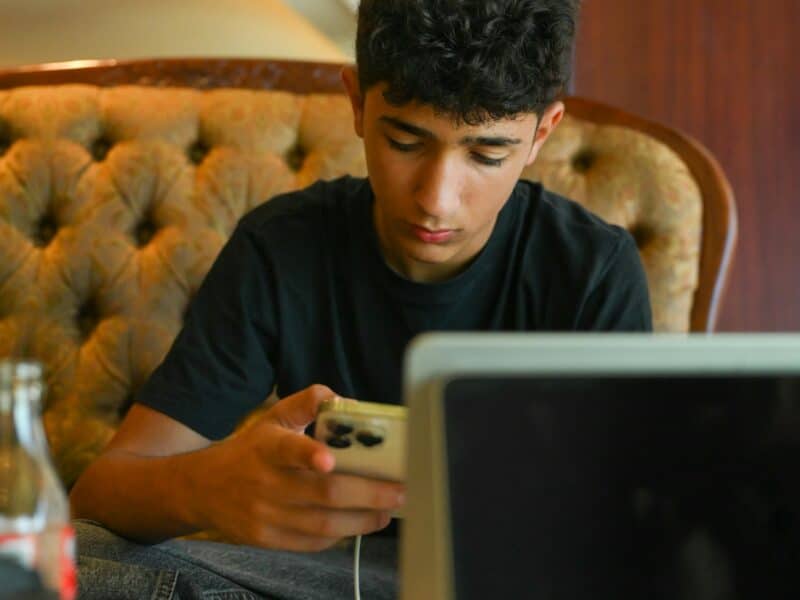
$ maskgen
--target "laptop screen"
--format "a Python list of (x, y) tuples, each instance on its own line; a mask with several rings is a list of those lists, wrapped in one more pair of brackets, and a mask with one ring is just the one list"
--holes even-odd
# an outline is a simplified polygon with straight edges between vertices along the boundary
[(743, 377), (651, 376), (581, 377), (456, 377), (446, 385), (443, 399), (455, 592), (457, 598), (774, 598), (800, 586), (800, 379), (796, 376)]

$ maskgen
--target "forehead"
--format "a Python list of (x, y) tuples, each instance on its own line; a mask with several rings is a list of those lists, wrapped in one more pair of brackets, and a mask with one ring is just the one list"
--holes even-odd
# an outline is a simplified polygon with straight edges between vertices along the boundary
[(502, 136), (531, 137), (535, 131), (538, 120), (536, 113), (524, 113), (508, 118), (487, 121), (474, 125), (460, 122), (451, 115), (437, 110), (431, 105), (413, 101), (400, 105), (391, 104), (384, 99), (385, 83), (370, 88), (365, 95), (364, 102), (365, 117), (372, 121), (379, 121), (392, 128), (392, 123), (384, 117), (404, 122), (427, 130), (437, 137), (445, 139), (454, 136), (469, 136), (473, 137)]

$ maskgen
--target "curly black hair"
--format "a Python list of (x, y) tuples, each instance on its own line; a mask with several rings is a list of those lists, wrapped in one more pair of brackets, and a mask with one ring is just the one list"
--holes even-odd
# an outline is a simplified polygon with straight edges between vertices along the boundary
[(377, 83), (386, 83), (385, 99), (391, 104), (400, 106), (412, 100), (432, 106), (437, 113), (449, 115), (454, 121), (474, 125), (531, 112), (539, 114), (563, 93), (570, 76), (579, 0), (362, 0), (359, 8), (356, 53), (359, 80), (363, 93)]

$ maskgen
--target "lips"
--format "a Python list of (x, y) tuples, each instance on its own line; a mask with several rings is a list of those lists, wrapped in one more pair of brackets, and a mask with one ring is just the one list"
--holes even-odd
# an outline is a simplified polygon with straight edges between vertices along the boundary
[(455, 235), (456, 231), (451, 229), (431, 230), (420, 226), (412, 225), (412, 229), (415, 236), (422, 242), (432, 244), (440, 244), (445, 243), (451, 239)]

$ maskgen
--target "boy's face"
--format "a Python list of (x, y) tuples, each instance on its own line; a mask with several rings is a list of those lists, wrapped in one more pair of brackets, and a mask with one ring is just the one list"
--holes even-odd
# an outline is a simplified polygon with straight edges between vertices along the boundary
[(532, 163), (545, 140), (561, 119), (564, 109), (562, 103), (555, 103), (545, 111), (539, 123), (536, 114), (527, 114), (515, 119), (490, 122), (477, 126), (457, 125), (448, 117), (435, 114), (432, 107), (414, 102), (396, 108), (383, 98), (384, 84), (372, 86), (363, 97), (358, 88), (357, 73), (352, 69), (344, 69), (343, 78), (353, 105), (356, 133), (363, 138), (370, 182), (375, 195), (374, 223), (385, 259), (390, 266), (408, 279), (424, 282), (440, 281), (454, 276), (466, 267), (488, 241), (499, 213), (510, 195), (524, 167)]

